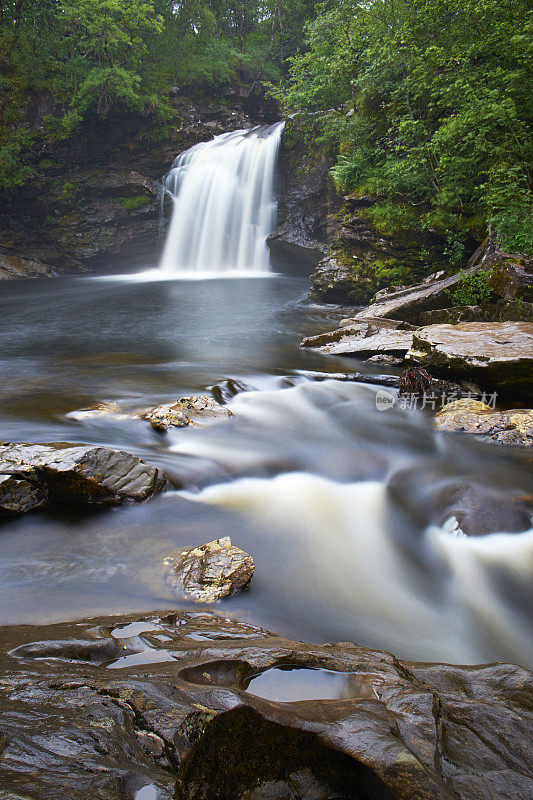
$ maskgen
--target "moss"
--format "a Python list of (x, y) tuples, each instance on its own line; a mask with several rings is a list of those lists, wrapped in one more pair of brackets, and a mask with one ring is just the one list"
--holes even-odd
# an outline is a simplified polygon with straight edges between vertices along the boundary
[(120, 204), (124, 209), (129, 210), (135, 210), (147, 205), (150, 203), (150, 198), (147, 194), (143, 193), (137, 195), (126, 197), (120, 197), (116, 199), (116, 202)]

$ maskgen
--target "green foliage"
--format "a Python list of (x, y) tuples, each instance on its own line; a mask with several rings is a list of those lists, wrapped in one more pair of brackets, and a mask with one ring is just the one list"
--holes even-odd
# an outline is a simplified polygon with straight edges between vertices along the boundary
[(188, 93), (214, 93), (218, 88), (244, 85), (251, 91), (265, 80), (279, 81), (288, 57), (293, 56), (303, 41), (304, 22), (313, 16), (313, 0), (107, 0), (52, 0), (0, 2), (0, 191), (11, 193), (35, 173), (29, 162), (42, 160), (42, 149), (77, 136), (91, 137), (102, 119), (119, 117), (142, 120), (142, 135), (148, 142), (160, 138), (174, 117), (168, 98), (171, 86)]
[(448, 294), (454, 306), (467, 305), (482, 305), (490, 301), (492, 293), (489, 283), (494, 271), (489, 269), (487, 270), (481, 270), (472, 274), (468, 274), (464, 271), (460, 272), (462, 276), (454, 291)]
[[(325, 0), (317, 5), (318, 15), (307, 27), (307, 49), (291, 60), (290, 77), (283, 87), (273, 91), (287, 109), (298, 112), (303, 119), (322, 120), (317, 140), (335, 144), (339, 158), (331, 173), (339, 191), (376, 195), (379, 201), (376, 219), (383, 229), (393, 230), (392, 204), (422, 210), (420, 221), (423, 228), (456, 233), (472, 230), (471, 220), (482, 221), (504, 247), (533, 253), (531, 182), (531, 125), (533, 118), (531, 83), (533, 12), (527, 0), (368, 0)], [(460, 263), (460, 246), (457, 239), (449, 251), (454, 263)]]

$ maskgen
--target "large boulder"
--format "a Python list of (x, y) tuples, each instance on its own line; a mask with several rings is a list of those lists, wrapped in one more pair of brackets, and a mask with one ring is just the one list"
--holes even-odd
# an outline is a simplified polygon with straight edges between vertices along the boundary
[(443, 373), (448, 376), (471, 379), (483, 387), (495, 388), (505, 392), (531, 396), (533, 389), (533, 323), (519, 322), (494, 323), (490, 322), (475, 322), (454, 324), (430, 325), (414, 332), (412, 345), (405, 360), (416, 362), (437, 374)]
[[(46, 498), (64, 503), (117, 504), (132, 501), (144, 501), (161, 492), (167, 480), (162, 472), (129, 453), (100, 446), (65, 443), (48, 444), (0, 444), (0, 474), (11, 477), (11, 482), (5, 480), (0, 485), (0, 504), (14, 503), (13, 496), (17, 497), (18, 507), (11, 510), (25, 511), (43, 504)], [(14, 491), (18, 487), (18, 494)]]
[(478, 271), (478, 266), (472, 266), (467, 271), (442, 278), (442, 273), (437, 273), (420, 284), (403, 288), (396, 291), (381, 293), (376, 302), (368, 306), (364, 311), (360, 312), (361, 316), (370, 316), (378, 318), (389, 318), (407, 321), (411, 323), (418, 323), (421, 313), (449, 307), (450, 295), (465, 275), (471, 275)]
[[(428, 277), (419, 284), (400, 288), (394, 291), (384, 291), (377, 293), (372, 304), (361, 313), (367, 316), (391, 318), (421, 324), (444, 321), (449, 322), (468, 321), (482, 318), (486, 320), (528, 319), (531, 313), (530, 302), (533, 298), (533, 258), (503, 253), (489, 237), (470, 258), (465, 270), (446, 276), (442, 271)], [(482, 271), (486, 273), (486, 285), (491, 297), (491, 303), (484, 302), (482, 308), (465, 306), (450, 308), (450, 301), (454, 293), (465, 280)]]
[(5, 797), (76, 800), (144, 797), (139, 790), (150, 787), (145, 796), (168, 800), (284, 800), (288, 798), (363, 800), (514, 800), (529, 798), (533, 791), (533, 774), (529, 749), (533, 728), (531, 673), (521, 667), (501, 663), (469, 667), (401, 661), (390, 654), (349, 643), (316, 645), (283, 639), (257, 627), (208, 614), (176, 612), (168, 615), (104, 618), (46, 628), (24, 626), (4, 631), (0, 662), (4, 679), (0, 684), (2, 758), (0, 762), (0, 779)]
[(252, 556), (231, 544), (230, 537), (225, 537), (181, 552), (175, 557), (168, 557), (164, 562), (172, 567), (173, 581), (180, 591), (200, 602), (211, 603), (242, 591), (249, 586), (255, 567)]
[(412, 345), (413, 333), (400, 323), (389, 320), (369, 319), (362, 317), (356, 320), (345, 320), (338, 329), (311, 337), (305, 338), (301, 343), (300, 347), (311, 348), (325, 354), (347, 356), (364, 359), (380, 355), (392, 356), (403, 359)]

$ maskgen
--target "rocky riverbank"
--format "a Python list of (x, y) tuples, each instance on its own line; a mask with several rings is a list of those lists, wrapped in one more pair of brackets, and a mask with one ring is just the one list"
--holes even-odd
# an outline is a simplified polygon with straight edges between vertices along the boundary
[(290, 797), (321, 799), (472, 800), (526, 800), (533, 788), (533, 779), (527, 744), (532, 732), (532, 675), (520, 667), (503, 664), (467, 667), (399, 661), (391, 654), (349, 644), (310, 645), (284, 639), (262, 629), (213, 614), (174, 613), (93, 619), (85, 623), (1, 629), (1, 681), (2, 789), (11, 800), (26, 798), (92, 800), (155, 798), (185, 800), (285, 800)]

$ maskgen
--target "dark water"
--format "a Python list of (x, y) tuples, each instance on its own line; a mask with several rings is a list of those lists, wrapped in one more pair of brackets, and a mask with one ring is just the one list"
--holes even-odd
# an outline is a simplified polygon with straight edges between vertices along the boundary
[[(0, 438), (9, 441), (73, 441), (103, 443), (129, 450), (162, 467), (186, 489), (169, 493), (148, 504), (114, 509), (48, 511), (1, 523), (0, 620), (2, 624), (77, 619), (90, 615), (187, 607), (169, 583), (163, 559), (177, 549), (225, 535), (253, 554), (257, 567), (250, 591), (219, 606), (228, 614), (301, 639), (323, 641), (344, 639), (393, 650), (405, 658), (470, 662), (498, 659), (533, 664), (530, 610), (533, 544), (524, 498), (532, 494), (531, 463), (525, 453), (508, 451), (472, 440), (435, 434), (422, 414), (376, 409), (375, 387), (332, 380), (315, 382), (309, 372), (371, 371), (353, 360), (326, 357), (297, 349), (301, 337), (333, 327), (346, 311), (307, 304), (307, 281), (286, 276), (260, 279), (192, 281), (69, 278), (3, 282), (0, 299), (1, 353)], [(78, 421), (64, 415), (99, 401), (117, 401), (123, 410), (145, 407), (206, 389), (229, 378), (239, 379), (248, 389), (231, 400), (232, 419), (200, 429), (176, 430), (163, 437), (143, 422), (113, 417)], [(457, 520), (465, 528), (489, 535), (457, 536)]]

